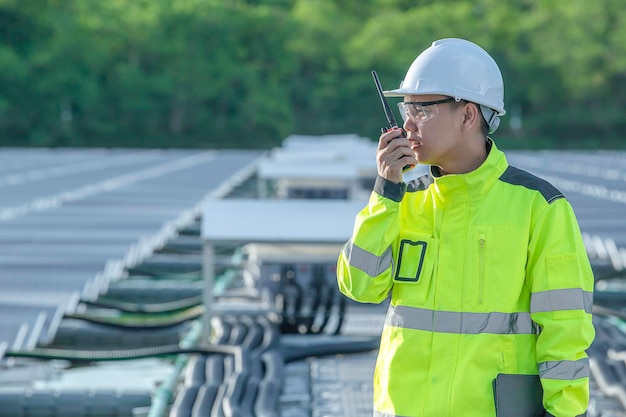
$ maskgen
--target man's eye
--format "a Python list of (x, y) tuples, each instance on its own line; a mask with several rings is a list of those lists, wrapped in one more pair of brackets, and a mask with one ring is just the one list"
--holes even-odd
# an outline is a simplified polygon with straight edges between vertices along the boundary
[(412, 114), (413, 112), (413, 115), (418, 117), (424, 114), (423, 109), (419, 108), (414, 108)]

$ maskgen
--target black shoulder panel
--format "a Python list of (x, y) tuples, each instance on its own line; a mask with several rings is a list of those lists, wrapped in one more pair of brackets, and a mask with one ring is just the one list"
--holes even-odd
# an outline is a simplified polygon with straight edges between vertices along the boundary
[(420, 191), (426, 190), (433, 182), (433, 177), (429, 174), (425, 174), (407, 183), (407, 192), (411, 192)]
[(504, 182), (514, 185), (518, 185), (533, 190), (540, 192), (546, 201), (550, 203), (560, 198), (565, 198), (561, 192), (548, 182), (521, 169), (511, 166), (509, 166), (499, 179)]

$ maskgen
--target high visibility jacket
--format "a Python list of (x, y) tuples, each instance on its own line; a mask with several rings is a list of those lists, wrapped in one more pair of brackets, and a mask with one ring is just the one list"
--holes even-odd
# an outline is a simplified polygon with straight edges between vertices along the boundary
[(589, 362), (585, 352), (594, 338), (591, 314), (594, 279), (576, 218), (569, 203), (560, 192), (547, 182), (508, 164), (505, 155), (489, 140), (490, 149), (486, 162), (468, 174), (437, 176), (437, 167), (431, 167), (431, 174), (406, 184), (394, 184), (378, 176), (367, 206), (357, 215), (352, 238), (342, 249), (337, 268), (339, 289), (349, 297), (359, 302), (380, 303), (391, 293), (391, 300), (381, 337), (374, 378), (374, 416), (449, 417), (495, 417), (492, 382), (498, 373), (539, 375), (543, 388), (543, 404), (549, 416), (572, 417), (585, 414), (589, 395)]

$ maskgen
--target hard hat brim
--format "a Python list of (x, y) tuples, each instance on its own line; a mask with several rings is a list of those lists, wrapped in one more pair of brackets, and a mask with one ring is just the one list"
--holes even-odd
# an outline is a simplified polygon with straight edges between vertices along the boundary
[(395, 90), (391, 90), (383, 91), (384, 96), (387, 97), (402, 97), (406, 95), (411, 95), (416, 94), (416, 93), (409, 90), (399, 89), (393, 89)]

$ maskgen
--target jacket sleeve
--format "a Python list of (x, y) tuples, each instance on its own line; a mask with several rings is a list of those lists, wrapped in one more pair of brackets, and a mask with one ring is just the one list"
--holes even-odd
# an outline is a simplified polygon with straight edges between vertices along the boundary
[(380, 303), (386, 298), (392, 286), (393, 258), (392, 247), (399, 234), (400, 228), (400, 203), (407, 187), (403, 184), (394, 184), (378, 176), (367, 206), (357, 214), (351, 239), (344, 245), (339, 256), (337, 266), (337, 276), (339, 289), (345, 295), (354, 300), (361, 302)]
[(591, 313), (594, 278), (576, 218), (569, 202), (561, 197), (545, 207), (536, 221), (530, 237), (528, 269), (529, 284), (531, 291), (531, 318), (539, 326), (540, 332), (537, 339), (536, 347), (538, 368), (544, 392), (543, 401), (547, 416), (571, 417), (585, 414), (589, 400), (589, 384), (590, 368), (586, 351), (595, 337)]

